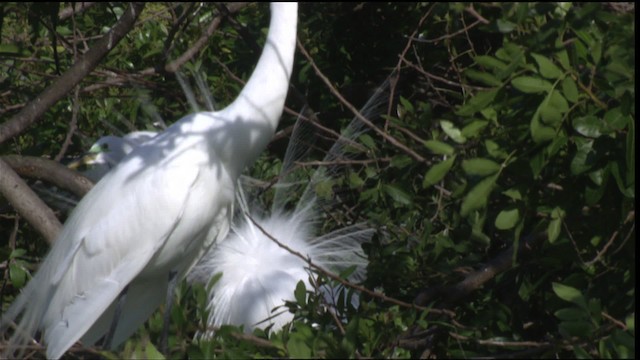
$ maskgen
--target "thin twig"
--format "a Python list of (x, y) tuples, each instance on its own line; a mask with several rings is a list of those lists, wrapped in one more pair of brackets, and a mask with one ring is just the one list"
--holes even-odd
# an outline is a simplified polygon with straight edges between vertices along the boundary
[(314, 69), (317, 75), (326, 85), (334, 96), (360, 120), (393, 145), (405, 152), (417, 161), (421, 162), (425, 162), (427, 160), (389, 134), (380, 129), (358, 111), (351, 103), (347, 101), (331, 83), (329, 79), (325, 76), (315, 63), (313, 59), (305, 49), (300, 41), (298, 41), (298, 47)]
[(244, 213), (261, 232), (283, 249), (303, 260), (311, 268), (320, 272), (321, 273), (345, 286), (349, 287), (371, 296), (396, 305), (407, 308), (428, 311), (432, 313), (444, 314), (450, 317), (455, 317), (455, 313), (452, 311), (444, 309), (435, 309), (408, 303), (402, 301), (370, 290), (365, 287), (352, 283), (329, 271), (313, 263), (309, 258), (294, 250), (282, 243), (270, 234), (252, 218), (246, 210)]

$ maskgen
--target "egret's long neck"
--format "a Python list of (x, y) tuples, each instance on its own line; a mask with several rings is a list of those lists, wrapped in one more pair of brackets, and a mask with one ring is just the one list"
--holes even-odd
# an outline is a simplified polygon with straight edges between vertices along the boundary
[(297, 19), (297, 3), (271, 3), (271, 17), (269, 30), (263, 50), (255, 69), (248, 81), (236, 100), (225, 109), (226, 114), (231, 115), (231, 121), (242, 127), (245, 137), (249, 132), (251, 140), (250, 144), (246, 144), (242, 152), (248, 156), (246, 161), (251, 162), (264, 148), (273, 136), (283, 110), (292, 71), (296, 41)]

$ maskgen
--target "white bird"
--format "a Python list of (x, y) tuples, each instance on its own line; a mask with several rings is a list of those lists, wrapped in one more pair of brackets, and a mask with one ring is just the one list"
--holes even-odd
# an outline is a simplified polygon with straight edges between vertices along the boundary
[(77, 161), (72, 162), (68, 167), (74, 169), (80, 169), (84, 167), (82, 174), (87, 177), (95, 183), (98, 181), (136, 147), (156, 136), (158, 132), (148, 131), (135, 131), (121, 137), (110, 135), (102, 137), (92, 145), (87, 154)]
[[(208, 306), (209, 316), (207, 323), (209, 330), (200, 335), (206, 338), (212, 335), (214, 329), (225, 324), (243, 326), (244, 332), (251, 333), (256, 328), (278, 331), (293, 320), (294, 315), (284, 306), (287, 301), (295, 302), (294, 292), (299, 281), (303, 282), (308, 291), (317, 287), (310, 280), (309, 266), (305, 260), (278, 245), (265, 232), (280, 242), (324, 269), (337, 273), (354, 266), (350, 281), (363, 281), (368, 261), (360, 245), (373, 236), (374, 230), (361, 223), (338, 229), (327, 234), (319, 235), (317, 226), (321, 224), (322, 215), (315, 189), (321, 182), (330, 181), (339, 166), (318, 169), (312, 176), (293, 211), (286, 211), (286, 202), (293, 191), (286, 183), (295, 162), (309, 145), (299, 139), (303, 122), (299, 120), (291, 137), (275, 193), (270, 213), (255, 207), (249, 211), (240, 187), (240, 216), (233, 221), (230, 235), (206, 253), (187, 277), (189, 281), (207, 284), (215, 276), (222, 274), (208, 290)], [(354, 119), (329, 151), (322, 162), (329, 163), (339, 163), (349, 157), (345, 153), (349, 143), (362, 133), (360, 120)], [(368, 115), (376, 114), (382, 102), (382, 91), (378, 91), (363, 108), (362, 113)], [(328, 305), (335, 306), (340, 289), (324, 286), (319, 289)], [(357, 294), (350, 300), (354, 306), (357, 302)]]
[(87, 346), (107, 335), (113, 349), (139, 327), (158, 306), (167, 293), (168, 281), (182, 278), (205, 251), (214, 243), (227, 235), (233, 206), (236, 180), (245, 166), (253, 162), (272, 137), (282, 112), (293, 65), (297, 23), (297, 3), (272, 3), (271, 20), (265, 46), (253, 74), (235, 101), (221, 111), (196, 113), (183, 118), (157, 136), (136, 148), (103, 178), (82, 200), (69, 218), (39, 270), (1, 319), (0, 332), (4, 333), (12, 321), (18, 321), (4, 356), (13, 357), (30, 341), (36, 332), (41, 331), (48, 358), (58, 358), (81, 337)]

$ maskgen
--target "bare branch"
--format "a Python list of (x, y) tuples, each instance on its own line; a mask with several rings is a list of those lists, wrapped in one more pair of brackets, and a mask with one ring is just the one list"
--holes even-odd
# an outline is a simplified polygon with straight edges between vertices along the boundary
[(19, 134), (41, 117), (48, 109), (70, 91), (86, 76), (94, 69), (105, 55), (109, 53), (126, 34), (130, 31), (143, 8), (145, 3), (132, 3), (112, 29), (104, 36), (80, 59), (68, 70), (38, 96), (27, 104), (22, 110), (8, 121), (0, 124), (0, 144)]
[(56, 217), (53, 212), (2, 159), (0, 159), (0, 192), (29, 223), (36, 228), (51, 245), (62, 228), (61, 224)]
[(4, 160), (14, 171), (22, 176), (45, 181), (53, 184), (60, 188), (68, 190), (81, 198), (93, 187), (93, 183), (89, 179), (77, 172), (72, 170), (57, 162), (49, 159), (38, 157), (14, 155), (8, 155), (6, 156), (1, 156), (0, 159)]
[[(480, 269), (471, 273), (465, 277), (465, 279), (454, 285), (445, 287), (440, 289), (428, 289), (422, 292), (416, 297), (415, 304), (423, 306), (427, 304), (434, 298), (439, 295), (444, 297), (446, 302), (455, 302), (460, 300), (473, 291), (479, 288), (499, 274), (509, 269), (513, 266), (515, 260), (521, 257), (533, 249), (536, 245), (546, 238), (546, 233), (541, 233), (530, 235), (522, 239), (518, 245), (513, 245), (499, 254)], [(514, 252), (517, 252), (516, 257), (514, 257)]]

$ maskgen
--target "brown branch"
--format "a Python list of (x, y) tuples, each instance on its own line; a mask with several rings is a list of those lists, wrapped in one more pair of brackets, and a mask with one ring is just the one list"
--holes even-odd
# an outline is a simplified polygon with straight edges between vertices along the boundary
[[(191, 47), (175, 60), (165, 65), (163, 70), (169, 73), (175, 73), (187, 62), (194, 58), (206, 45), (209, 39), (215, 32), (218, 28), (223, 18), (222, 13), (213, 19), (200, 38), (197, 39)], [(246, 3), (233, 3), (228, 5), (227, 10), (228, 8), (229, 13), (236, 13), (250, 4)], [(157, 69), (151, 68), (141, 71), (141, 74), (148, 75), (155, 73)]]
[(517, 258), (521, 257), (532, 250), (536, 245), (546, 239), (546, 233), (537, 233), (539, 234), (530, 235), (522, 239), (518, 245), (513, 245), (492, 259), (484, 266), (480, 269), (469, 274), (461, 281), (454, 285), (436, 289), (427, 289), (418, 294), (414, 302), (418, 305), (425, 306), (433, 299), (438, 296), (442, 296), (449, 303), (458, 301), (479, 288), (499, 274), (511, 268), (515, 262), (514, 253), (517, 250)]
[(24, 218), (28, 220), (30, 224), (36, 228), (50, 244), (54, 241), (62, 226), (52, 211), (1, 158), (0, 161), (0, 192)]
[(59, 187), (70, 191), (79, 197), (83, 197), (93, 186), (92, 181), (80, 174), (55, 161), (40, 157), (13, 155), (0, 156), (0, 158), (10, 166), (15, 172), (24, 177), (41, 180), (51, 183)]
[(59, 11), (58, 16), (60, 20), (65, 20), (75, 14), (79, 14), (83, 12), (87, 9), (95, 5), (99, 4), (99, 2), (74, 2), (69, 6), (64, 8)]
[(79, 87), (76, 87), (74, 91), (72, 111), (71, 121), (66, 135), (60, 150), (54, 159), (57, 163), (61, 160), (68, 149), (72, 142), (72, 137), (77, 129), (77, 125), (79, 109), (80, 105), (79, 94)]
[(107, 55), (132, 28), (141, 11), (144, 7), (144, 3), (132, 3), (111, 30), (99, 40), (95, 44), (90, 50), (69, 69), (39, 95), (31, 101), (17, 114), (8, 121), (0, 124), (0, 144), (22, 132), (37, 120), (54, 104), (70, 91), (99, 64), (102, 58)]

